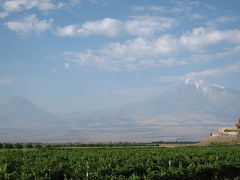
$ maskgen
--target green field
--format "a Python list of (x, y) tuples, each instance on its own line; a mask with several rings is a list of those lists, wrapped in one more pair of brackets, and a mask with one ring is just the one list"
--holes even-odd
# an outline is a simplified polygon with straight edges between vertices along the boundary
[(68, 149), (23, 149), (18, 150), (14, 149), (5, 150), (0, 150), (0, 180), (11, 179), (54, 179), (58, 180), (65, 179), (100, 179), (105, 180), (110, 179), (114, 179), (118, 180), (123, 179), (224, 179), (228, 178), (231, 179), (240, 177), (240, 146), (214, 146), (212, 147), (176, 147), (172, 148), (154, 147), (148, 147), (142, 148), (138, 147), (126, 148), (90, 148)]

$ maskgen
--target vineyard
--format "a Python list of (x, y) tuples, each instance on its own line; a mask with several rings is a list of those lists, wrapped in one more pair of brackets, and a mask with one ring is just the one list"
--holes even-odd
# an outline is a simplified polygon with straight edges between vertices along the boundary
[(181, 147), (171, 148), (149, 147), (141, 148), (137, 147), (127, 148), (101, 148), (55, 149), (24, 149), (20, 150), (12, 149), (6, 149), (0, 150), (0, 180), (11, 179), (51, 179), (55, 180), (68, 179), (94, 179), (105, 180), (109, 179), (114, 180), (128, 179), (132, 180), (143, 179), (223, 179), (227, 178), (232, 179), (239, 179), (240, 175), (240, 146), (231, 146), (227, 147), (221, 146), (211, 147)]

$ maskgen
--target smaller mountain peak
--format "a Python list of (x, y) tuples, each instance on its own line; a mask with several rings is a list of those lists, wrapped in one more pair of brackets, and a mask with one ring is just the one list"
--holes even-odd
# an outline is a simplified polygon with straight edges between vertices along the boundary
[(25, 101), (23, 102), (28, 101), (26, 98), (19, 96), (15, 96), (10, 100), (17, 102), (22, 102)]
[(24, 106), (29, 105), (27, 106), (31, 106), (34, 104), (32, 102), (25, 98), (20, 96), (16, 96), (12, 98), (8, 103), (17, 105)]

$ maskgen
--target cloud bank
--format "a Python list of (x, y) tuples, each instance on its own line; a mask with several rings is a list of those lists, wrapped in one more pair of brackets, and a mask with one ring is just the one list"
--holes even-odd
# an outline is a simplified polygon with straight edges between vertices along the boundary
[(26, 35), (32, 33), (38, 34), (46, 31), (50, 29), (51, 29), (52, 20), (51, 19), (45, 20), (47, 19), (41, 20), (40, 20), (35, 16), (37, 15), (31, 15), (27, 16), (19, 21), (10, 21), (3, 24), (11, 30), (16, 32), (17, 34), (22, 35)]
[(115, 37), (122, 34), (127, 34), (139, 36), (151, 36), (155, 34), (155, 32), (162, 32), (176, 25), (176, 22), (174, 18), (170, 18), (158, 16), (154, 16), (144, 15), (142, 16), (134, 16), (129, 19), (125, 21), (122, 21), (117, 19), (109, 18), (105, 18), (101, 20), (95, 21), (88, 21), (84, 23), (81, 25), (77, 24), (73, 24), (62, 27), (58, 27), (57, 30), (57, 35), (62, 36), (80, 36), (84, 37), (95, 34), (107, 36), (111, 37)]
[[(207, 54), (199, 56), (195, 53), (199, 52), (201, 53), (208, 50), (209, 47), (218, 45), (222, 43), (230, 43), (235, 47), (226, 51), (215, 55), (216, 57), (210, 56), (207, 58), (212, 59), (233, 54), (239, 49), (240, 41), (240, 30), (238, 29), (221, 31), (217, 30), (211, 30), (201, 27), (199, 28), (195, 28), (191, 31), (183, 34), (178, 37), (168, 34), (160, 36), (155, 39), (149, 39), (142, 37), (140, 37), (120, 43), (116, 42), (108, 44), (97, 50), (88, 50), (80, 52), (64, 52), (65, 57), (69, 60), (70, 63), (74, 63), (80, 66), (94, 66), (100, 69), (104, 69), (112, 71), (120, 71), (127, 70), (127, 71), (144, 69), (147, 68), (155, 68), (167, 66), (180, 66), (197, 60), (189, 58), (200, 58), (200, 56), (207, 56)], [(189, 56), (184, 57), (185, 52)]]
[(186, 75), (180, 76), (163, 76), (157, 79), (156, 82), (175, 82), (182, 81), (188, 78), (193, 79), (199, 79), (203, 78), (210, 77), (222, 76), (228, 73), (239, 73), (240, 71), (240, 62), (236, 62), (236, 63), (231, 64), (227, 66), (219, 68), (215, 68), (201, 71), (197, 72), (191, 72), (184, 74)]
[(9, 15), (10, 13), (23, 11), (25, 10), (29, 10), (35, 8), (41, 11), (46, 11), (58, 9), (64, 6), (64, 3), (60, 2), (55, 2), (52, 0), (7, 0), (3, 2), (1, 6), (2, 12), (0, 12), (0, 18), (3, 18)]

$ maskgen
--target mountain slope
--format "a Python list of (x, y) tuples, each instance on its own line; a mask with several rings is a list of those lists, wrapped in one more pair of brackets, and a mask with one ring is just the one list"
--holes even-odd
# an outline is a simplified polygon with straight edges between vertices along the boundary
[(13, 97), (11, 100), (1, 106), (0, 107), (0, 122), (1, 128), (5, 127), (6, 128), (38, 128), (42, 127), (55, 126), (59, 119), (52, 114), (40, 108), (25, 98), (21, 97)]
[[(120, 130), (128, 135), (128, 139), (133, 139), (137, 140), (146, 138), (146, 140), (163, 138), (163, 140), (171, 139), (199, 140), (208, 136), (212, 131), (216, 131), (218, 127), (232, 124), (240, 115), (240, 92), (228, 89), (216, 84), (212, 84), (201, 81), (195, 81), (188, 79), (186, 81), (175, 87), (166, 91), (157, 97), (143, 101), (108, 110), (83, 113), (75, 113), (68, 115), (68, 120), (75, 128), (79, 126), (91, 129), (95, 131), (101, 128), (111, 128), (111, 130)], [(118, 136), (122, 136), (122, 134), (117, 134)], [(104, 129), (106, 133), (108, 130)], [(91, 130), (88, 131), (90, 134)]]
[(215, 113), (215, 115), (229, 118), (231, 117), (233, 118), (239, 116), (240, 110), (240, 92), (238, 91), (232, 90), (219, 85), (207, 83), (202, 81), (196, 81), (186, 80), (184, 84), (189, 85), (193, 87), (197, 90), (205, 97), (207, 101), (206, 103), (210, 104), (212, 107), (212, 113)]
[(183, 83), (165, 92), (159, 96), (142, 102), (133, 104), (125, 108), (129, 108), (139, 113), (140, 108), (142, 113), (150, 111), (149, 115), (155, 115), (165, 113), (163, 114), (185, 113), (185, 112), (190, 113), (210, 113), (220, 117), (224, 115), (228, 118), (230, 117), (233, 118), (236, 116), (239, 116), (240, 110), (240, 92), (228, 89), (218, 85), (206, 83), (202, 81), (193, 81), (188, 79)]
[(74, 113), (68, 116), (74, 119), (88, 118), (92, 119), (97, 118), (94, 116), (102, 117), (102, 121), (104, 122), (104, 116), (107, 119), (112, 118), (112, 122), (117, 120), (112, 117), (126, 119), (129, 123), (129, 119), (133, 120), (144, 119), (148, 119), (159, 115), (168, 114), (210, 114), (217, 117), (221, 119), (234, 119), (240, 115), (240, 92), (228, 89), (218, 85), (202, 82), (204, 81), (194, 81), (187, 79), (184, 83), (180, 84), (180, 85), (166, 91), (164, 93), (157, 97), (136, 103), (126, 105), (118, 108), (101, 111), (90, 112), (86, 113)]

